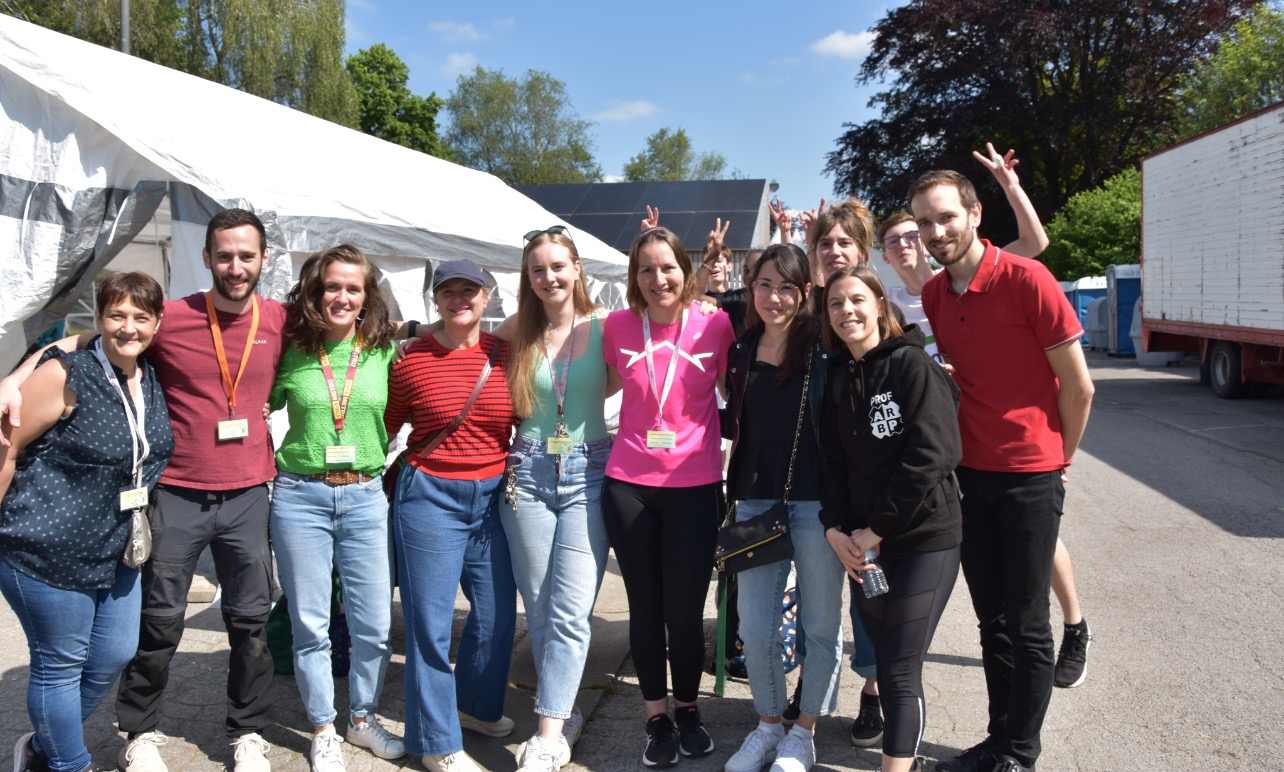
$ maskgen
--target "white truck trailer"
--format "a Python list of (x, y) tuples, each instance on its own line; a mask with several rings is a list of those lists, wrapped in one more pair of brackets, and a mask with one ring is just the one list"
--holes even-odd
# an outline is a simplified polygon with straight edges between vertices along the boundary
[(1142, 322), (1144, 351), (1196, 351), (1202, 359), (1201, 379), (1221, 398), (1241, 397), (1250, 383), (1284, 384), (1284, 106), (1284, 101), (1237, 121), (1192, 138), (1142, 159)]

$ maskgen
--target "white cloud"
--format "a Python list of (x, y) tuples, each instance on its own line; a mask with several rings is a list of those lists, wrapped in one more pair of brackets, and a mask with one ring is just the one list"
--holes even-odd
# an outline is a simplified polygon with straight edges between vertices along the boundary
[(347, 0), (347, 5), (361, 11), (368, 13), (378, 13), (378, 6), (370, 0)]
[(657, 113), (660, 109), (655, 104), (646, 100), (637, 100), (625, 102), (616, 100), (612, 102), (611, 106), (593, 116), (593, 120), (603, 122), (627, 122), (639, 118), (648, 117)]
[(875, 33), (869, 31), (856, 34), (848, 33), (842, 30), (838, 30), (812, 44), (811, 50), (816, 53), (827, 56), (833, 56), (851, 59), (859, 59), (865, 57), (869, 52), (876, 37)]
[(516, 24), (516, 20), (512, 17), (501, 17), (503, 18), (491, 19), (491, 27), (498, 33), (501, 34), (514, 28)]
[(473, 23), (459, 23), (451, 21), (440, 21), (429, 24), (429, 29), (439, 35), (445, 41), (476, 41), (481, 39), (481, 35)]
[(476, 56), (470, 52), (461, 52), (448, 55), (445, 60), (439, 68), (442, 72), (452, 76), (462, 74), (470, 71), (474, 69), (478, 63)]

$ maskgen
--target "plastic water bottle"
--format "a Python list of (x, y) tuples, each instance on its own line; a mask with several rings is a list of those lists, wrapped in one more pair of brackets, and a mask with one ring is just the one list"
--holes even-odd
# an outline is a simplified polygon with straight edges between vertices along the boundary
[(874, 568), (858, 573), (863, 581), (862, 586), (865, 597), (872, 598), (887, 593), (889, 589), (888, 581), (882, 568), (876, 564), (877, 553), (872, 549), (866, 551), (864, 557), (867, 564), (874, 564)]

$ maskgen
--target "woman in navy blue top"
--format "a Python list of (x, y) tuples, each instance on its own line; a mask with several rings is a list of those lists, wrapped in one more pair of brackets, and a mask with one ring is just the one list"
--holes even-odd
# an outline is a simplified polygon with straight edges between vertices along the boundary
[(141, 608), (139, 572), (122, 562), (133, 510), (144, 507), (174, 448), (169, 417), (155, 373), (142, 357), (162, 319), (163, 291), (155, 279), (140, 273), (116, 273), (102, 282), (97, 295), (97, 327), (102, 334), (86, 350), (65, 353), (53, 346), (44, 353), (36, 370), (22, 387), (24, 411), (21, 426), (3, 425), (9, 447), (0, 448), (0, 590), (21, 622), (29, 643), (30, 667), (27, 707), (35, 731), (21, 736), (14, 748), (14, 769), (76, 772), (92, 768), (81, 725), (104, 697), (136, 650)]

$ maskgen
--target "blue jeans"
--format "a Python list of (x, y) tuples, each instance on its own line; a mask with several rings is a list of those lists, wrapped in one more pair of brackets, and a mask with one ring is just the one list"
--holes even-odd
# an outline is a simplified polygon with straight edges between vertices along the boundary
[(337, 485), (281, 471), (275, 481), (270, 523), (271, 535), (291, 622), (296, 679), (308, 718), (315, 727), (332, 723), (336, 717), (329, 634), (331, 618), (332, 570), (337, 567), (352, 645), (349, 679), (349, 708), (351, 715), (360, 717), (376, 711), (391, 650), (389, 642), (392, 604), (391, 555), (387, 500), (382, 488), (382, 477), (361, 484)]
[(139, 572), (118, 563), (114, 584), (109, 588), (93, 590), (59, 589), (21, 573), (0, 556), (0, 590), (18, 618), (28, 639), (30, 671), (26, 705), (40, 751), (48, 756), (51, 772), (79, 772), (92, 762), (83, 738), (83, 721), (99, 706), (137, 648), (141, 606)]
[(859, 614), (856, 594), (851, 594), (849, 608), (849, 616), (851, 621), (853, 644), (853, 653), (849, 663), (852, 671), (863, 678), (870, 678), (877, 675), (877, 661), (874, 645), (866, 631)]
[[(498, 721), (502, 713), (516, 622), (516, 592), (510, 554), (498, 511), (503, 475), (483, 480), (456, 480), (432, 476), (407, 465), (398, 477), (393, 522), (406, 631), (405, 704), (405, 747), (415, 755), (441, 755), (463, 750), (457, 710), (486, 722)], [(471, 606), (456, 653), (456, 667), (452, 670), (449, 658), (456, 590), (461, 586)]]
[(591, 614), (605, 571), (609, 545), (601, 510), (601, 491), (611, 438), (575, 444), (573, 452), (562, 457), (559, 477), (555, 455), (546, 453), (544, 443), (520, 437), (513, 442), (506, 485), (513, 495), (512, 505), (506, 498), (499, 509), (512, 556), (514, 577), (523, 599), (538, 681), (535, 713), (554, 718), (567, 718), (571, 715), (587, 657), (591, 635)]
[[(806, 651), (803, 662), (804, 674), (800, 706), (803, 712), (818, 716), (828, 715), (836, 706), (842, 658), (842, 596), (845, 571), (824, 535), (825, 529), (819, 519), (819, 501), (790, 501), (790, 535), (795, 549), (794, 560), (799, 598), (799, 628), (806, 630)], [(790, 561), (786, 560), (750, 569), (738, 574), (740, 630), (755, 709), (762, 716), (782, 715), (789, 697), (784, 671), (779, 630), (781, 623), (781, 601), (789, 574)], [(756, 499), (739, 501), (736, 505), (737, 522), (765, 513), (776, 501)]]

